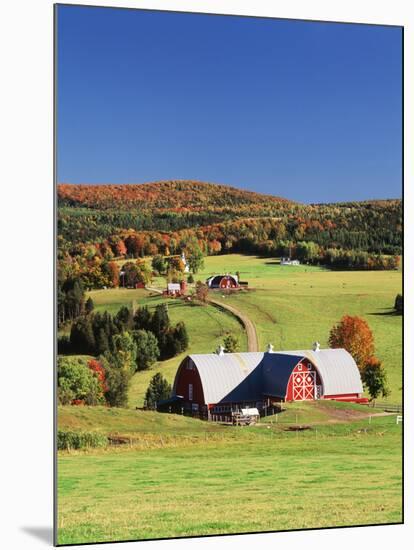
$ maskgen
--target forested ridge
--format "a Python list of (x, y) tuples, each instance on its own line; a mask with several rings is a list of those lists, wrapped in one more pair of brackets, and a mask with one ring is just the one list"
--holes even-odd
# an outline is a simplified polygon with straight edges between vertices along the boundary
[(254, 248), (265, 245), (267, 241), (312, 241), (324, 246), (361, 250), (373, 253), (401, 254), (402, 230), (402, 204), (398, 199), (342, 203), (305, 205), (284, 199), (237, 189), (227, 186), (195, 182), (172, 181), (137, 185), (106, 185), (100, 186), (63, 184), (58, 186), (58, 231), (62, 247), (66, 250), (90, 244), (103, 244), (119, 237), (123, 240), (136, 234), (142, 242), (138, 256), (149, 254), (157, 247), (161, 253), (178, 253), (183, 247), (183, 241), (191, 235), (205, 242), (205, 252), (210, 253), (208, 242), (217, 241), (221, 244), (213, 243), (211, 252), (223, 252), (234, 249), (246, 248), (246, 238)]
[(75, 185), (62, 183), (58, 187), (58, 197), (61, 205), (78, 206), (83, 206), (101, 209), (122, 208), (136, 208), (183, 209), (204, 208), (210, 206), (223, 207), (255, 204), (291, 202), (284, 198), (248, 191), (225, 185), (185, 180), (172, 180), (152, 183), (140, 184), (106, 185)]

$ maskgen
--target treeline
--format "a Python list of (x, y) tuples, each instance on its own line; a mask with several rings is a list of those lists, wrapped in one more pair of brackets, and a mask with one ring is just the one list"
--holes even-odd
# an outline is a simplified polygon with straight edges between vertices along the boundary
[(145, 306), (140, 308), (133, 314), (131, 310), (124, 306), (113, 316), (107, 312), (93, 312), (79, 316), (72, 322), (70, 336), (61, 336), (58, 341), (58, 353), (63, 354), (77, 354), (98, 356), (107, 353), (118, 353), (128, 346), (135, 349), (134, 353), (136, 361), (135, 370), (144, 370), (148, 368), (158, 359), (168, 359), (184, 351), (188, 346), (188, 335), (184, 322), (180, 322), (173, 326), (170, 320), (166, 304), (159, 304), (152, 312)]
[(334, 269), (384, 270), (393, 270), (399, 267), (400, 260), (399, 256), (393, 256), (377, 254), (371, 254), (363, 250), (347, 250), (340, 248), (330, 248), (326, 249), (311, 241), (303, 241), (296, 243), (289, 241), (283, 241), (277, 244), (271, 241), (268, 241), (258, 246), (256, 253), (271, 257), (275, 256), (290, 257), (311, 265), (322, 265)]
[[(167, 255), (179, 253), (184, 247), (183, 236), (191, 235), (201, 240), (206, 254), (225, 251), (232, 240), (237, 242), (244, 238), (250, 239), (249, 230), (258, 230), (263, 234), (258, 241), (273, 240), (273, 235), (296, 242), (303, 240), (316, 242), (325, 247), (336, 246), (348, 249), (359, 249), (374, 253), (393, 254), (401, 253), (402, 233), (402, 220), (401, 201), (388, 201), (384, 203), (372, 203), (347, 206), (328, 205), (312, 206), (286, 204), (275, 209), (257, 210), (249, 208), (241, 214), (237, 209), (226, 214), (214, 212), (209, 216), (207, 211), (183, 214), (173, 212), (163, 213), (161, 218), (154, 212), (149, 213), (148, 224), (135, 223), (131, 218), (131, 213), (126, 214), (129, 219), (122, 221), (123, 211), (113, 214), (115, 224), (101, 224), (99, 219), (92, 223), (90, 214), (87, 210), (83, 216), (72, 216), (69, 209), (65, 209), (65, 214), (59, 213), (59, 249), (74, 255), (78, 253), (92, 254), (94, 250), (108, 259), (122, 255), (141, 257), (158, 253)], [(217, 251), (215, 241), (220, 241), (221, 250)], [(273, 226), (267, 231), (268, 222)]]

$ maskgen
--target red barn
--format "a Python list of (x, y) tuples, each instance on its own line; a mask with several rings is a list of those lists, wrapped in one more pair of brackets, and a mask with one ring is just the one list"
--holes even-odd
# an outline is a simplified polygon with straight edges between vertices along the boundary
[(217, 353), (192, 355), (185, 357), (177, 371), (173, 388), (173, 398), (179, 400), (181, 408), (187, 411), (198, 412), (207, 417), (209, 413), (225, 414), (243, 407), (256, 407), (260, 410), (276, 402), (306, 400), (329, 399), (354, 402), (367, 402), (362, 396), (363, 390), (359, 370), (352, 356), (344, 349), (321, 349), (317, 346), (312, 350), (286, 351), (275, 352), (270, 345), (266, 353), (255, 352), (237, 353), (224, 353), (222, 347)]
[(210, 289), (236, 289), (240, 286), (238, 281), (238, 277), (235, 275), (215, 275), (206, 280), (206, 283)]

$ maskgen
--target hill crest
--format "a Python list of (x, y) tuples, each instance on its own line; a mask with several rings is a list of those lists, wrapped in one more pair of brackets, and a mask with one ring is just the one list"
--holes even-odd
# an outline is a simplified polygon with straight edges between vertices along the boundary
[(210, 206), (222, 207), (240, 205), (293, 203), (293, 201), (278, 196), (268, 195), (246, 190), (227, 185), (206, 182), (187, 180), (170, 180), (164, 181), (136, 184), (107, 184), (99, 185), (59, 183), (57, 189), (59, 203), (71, 206), (85, 206), (91, 208), (110, 208), (115, 206), (136, 207), (149, 206), (159, 208), (192, 208)]

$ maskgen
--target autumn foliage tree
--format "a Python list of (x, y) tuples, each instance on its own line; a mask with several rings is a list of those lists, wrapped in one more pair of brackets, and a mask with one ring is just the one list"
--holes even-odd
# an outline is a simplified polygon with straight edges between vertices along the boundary
[(195, 294), (196, 298), (202, 302), (206, 302), (207, 301), (208, 293), (208, 288), (207, 284), (206, 284), (201, 281), (197, 281), (196, 286)]
[(331, 348), (344, 348), (352, 355), (360, 370), (362, 370), (374, 353), (374, 340), (372, 332), (367, 322), (360, 317), (345, 315), (338, 324), (333, 326), (330, 332), (329, 339), (329, 344)]

